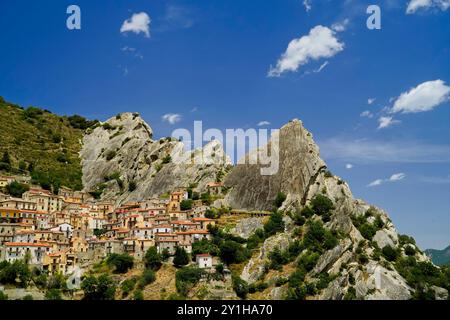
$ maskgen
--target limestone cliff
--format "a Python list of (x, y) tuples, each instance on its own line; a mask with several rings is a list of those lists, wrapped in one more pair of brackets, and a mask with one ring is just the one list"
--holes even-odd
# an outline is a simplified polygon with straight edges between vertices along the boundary
[[(238, 164), (228, 176), (225, 181), (226, 185), (233, 188), (227, 196), (226, 201), (233, 207), (244, 209), (269, 210), (273, 208), (273, 202), (278, 192), (283, 192), (287, 194), (288, 198), (288, 202), (300, 204), (304, 195), (306, 194), (318, 173), (326, 166), (319, 155), (319, 149), (315, 143), (311, 134), (303, 126), (301, 121), (297, 120), (293, 120), (280, 129), (278, 137), (279, 147), (274, 149), (279, 152), (279, 168), (278, 172), (272, 175), (261, 175), (261, 168), (265, 168), (265, 164), (249, 164), (248, 160), (252, 155), (247, 155), (245, 160), (247, 164)], [(270, 141), (267, 147), (270, 151), (272, 141)]]
[(218, 172), (225, 172), (230, 163), (218, 141), (213, 141), (209, 143), (202, 149), (185, 152), (183, 143), (173, 138), (165, 138), (158, 140), (152, 140), (153, 132), (149, 125), (136, 113), (122, 113), (108, 120), (89, 132), (84, 136), (80, 156), (82, 160), (83, 182), (85, 190), (90, 191), (100, 190), (102, 199), (115, 199), (119, 202), (141, 200), (168, 192), (178, 187), (186, 187), (193, 183), (197, 184), (200, 191), (205, 190), (207, 182), (215, 181)]
[[(261, 176), (260, 171), (261, 165), (240, 164), (226, 177), (225, 184), (231, 188), (225, 200), (227, 204), (239, 209), (260, 210), (273, 208), (273, 202), (278, 192), (283, 192), (287, 196), (280, 210), (285, 213), (286, 226), (285, 231), (267, 238), (245, 266), (240, 276), (250, 284), (263, 282), (270, 285), (263, 293), (255, 298), (280, 299), (286, 297), (288, 285), (275, 285), (278, 279), (289, 278), (298, 259), (275, 272), (268, 270), (269, 256), (274, 249), (286, 250), (296, 239), (301, 241), (308, 229), (308, 221), (323, 221), (324, 228), (338, 235), (336, 246), (321, 253), (312, 269), (308, 271), (305, 282), (316, 286), (319, 278), (326, 274), (332, 279), (325, 288), (312, 290), (308, 294), (310, 299), (342, 299), (349, 297), (359, 299), (410, 299), (414, 294), (415, 290), (399, 272), (395, 263), (387, 259), (380, 253), (383, 248), (390, 247), (407, 259), (414, 259), (415, 263), (429, 260), (414, 243), (407, 243), (399, 240), (399, 235), (387, 213), (353, 197), (349, 187), (344, 181), (327, 171), (326, 165), (319, 155), (319, 149), (308, 132), (299, 120), (293, 120), (279, 130), (279, 172), (270, 176)], [(290, 217), (310, 205), (312, 199), (319, 195), (325, 196), (331, 200), (333, 208), (329, 217), (325, 219), (316, 215), (308, 217), (299, 228)], [(362, 222), (367, 226), (377, 225), (374, 233), (368, 236), (361, 227)], [(310, 254), (309, 248), (303, 248), (299, 256)], [(235, 234), (242, 235), (240, 229), (236, 227)]]

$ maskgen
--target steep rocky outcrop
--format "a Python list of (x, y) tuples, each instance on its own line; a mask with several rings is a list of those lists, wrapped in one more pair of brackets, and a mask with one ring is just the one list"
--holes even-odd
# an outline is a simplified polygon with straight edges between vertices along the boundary
[(82, 160), (83, 182), (85, 190), (90, 191), (100, 190), (102, 199), (115, 199), (119, 202), (141, 200), (168, 192), (178, 187), (186, 187), (194, 183), (198, 185), (197, 189), (200, 191), (205, 190), (207, 182), (215, 181), (219, 171), (225, 173), (230, 163), (218, 141), (213, 141), (204, 146), (204, 148), (185, 152), (183, 143), (173, 138), (165, 138), (153, 141), (153, 132), (149, 125), (136, 113), (123, 113), (109, 119), (86, 134), (83, 139), (83, 144), (80, 156)]
[[(315, 284), (321, 275), (326, 274), (332, 279), (325, 288), (312, 294), (310, 298), (317, 299), (385, 299), (404, 300), (412, 298), (415, 291), (402, 276), (392, 261), (386, 259), (380, 253), (383, 248), (390, 247), (406, 258), (411, 256), (416, 261), (430, 261), (414, 243), (400, 243), (398, 233), (387, 213), (360, 200), (354, 198), (347, 183), (330, 173), (319, 154), (319, 149), (312, 139), (312, 135), (305, 129), (299, 120), (293, 120), (279, 130), (279, 136), (272, 139), (267, 146), (255, 152), (266, 152), (279, 138), (279, 171), (272, 175), (264, 176), (260, 174), (261, 164), (240, 164), (228, 175), (225, 181), (226, 185), (231, 188), (225, 200), (227, 204), (239, 209), (256, 210), (265, 210), (272, 209), (274, 200), (278, 192), (283, 192), (287, 197), (280, 209), (287, 214), (299, 212), (311, 204), (311, 200), (320, 195), (331, 200), (333, 208), (329, 217), (325, 220), (315, 215), (307, 220), (324, 221), (323, 227), (338, 235), (338, 242), (332, 249), (322, 252), (315, 265), (306, 275), (306, 283)], [(278, 273), (268, 272), (269, 253), (278, 247), (282, 252), (293, 242), (299, 239), (299, 233), (304, 235), (309, 225), (298, 228), (287, 225), (285, 231), (266, 239), (260, 248), (258, 253), (253, 255), (244, 268), (240, 276), (250, 284), (259, 282), (274, 283)], [(273, 286), (266, 299), (286, 297), (289, 285)], [(437, 297), (444, 298), (447, 290), (441, 288), (434, 288)], [(374, 234), (368, 236), (361, 224), (375, 228)], [(411, 246), (413, 253), (404, 254), (407, 246)], [(254, 156), (254, 152), (247, 155), (245, 159)], [(309, 254), (306, 247), (301, 254)], [(238, 228), (235, 233), (240, 234), (242, 228)]]
[[(268, 154), (273, 150), (279, 153), (278, 171), (272, 175), (261, 175), (261, 169), (268, 167), (263, 163), (253, 164), (249, 161), (254, 155), (252, 153), (246, 156), (244, 164), (238, 164), (228, 176), (225, 181), (226, 186), (233, 187), (226, 199), (232, 207), (244, 209), (269, 210), (273, 208), (273, 202), (278, 192), (282, 191), (288, 195), (288, 202), (300, 204), (302, 200), (302, 196), (307, 193), (312, 183), (314, 183), (314, 177), (326, 166), (319, 155), (319, 149), (314, 142), (311, 134), (303, 126), (301, 121), (297, 120), (293, 120), (279, 130), (279, 134), (272, 138), (266, 147), (261, 150), (252, 151), (253, 153)], [(278, 146), (272, 146), (278, 142)]]

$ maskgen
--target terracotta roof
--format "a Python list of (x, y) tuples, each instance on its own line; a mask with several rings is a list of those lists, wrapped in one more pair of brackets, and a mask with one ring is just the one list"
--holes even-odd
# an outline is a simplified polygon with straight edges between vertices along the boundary
[(220, 187), (224, 185), (222, 182), (211, 182), (207, 184), (207, 187)]
[(211, 255), (206, 253), (207, 254), (197, 254), (196, 257), (211, 257)]
[(211, 221), (215, 221), (212, 219), (206, 218), (202, 218), (198, 217), (200, 218), (193, 218), (192, 221), (200, 221), (198, 222), (205, 221), (203, 222)]
[(12, 242), (9, 242), (5, 243), (5, 246), (18, 247), (22, 247), (20, 246), (27, 247), (52, 247), (51, 245), (42, 243), (28, 243)]
[(182, 231), (176, 233), (178, 234), (208, 234), (210, 233), (206, 230), (189, 230), (187, 231)]
[(66, 251), (60, 251), (58, 252), (46, 254), (50, 257), (53, 257), (60, 256), (66, 253)]
[(172, 224), (193, 225), (197, 224), (191, 221), (181, 221), (178, 220), (174, 221), (171, 222)]
[(156, 225), (152, 227), (154, 228), (171, 228), (171, 225), (167, 224), (160, 224), (162, 225)]

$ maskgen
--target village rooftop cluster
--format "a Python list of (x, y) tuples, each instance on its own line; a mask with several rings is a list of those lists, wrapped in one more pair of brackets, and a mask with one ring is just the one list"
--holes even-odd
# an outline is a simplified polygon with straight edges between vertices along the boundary
[[(173, 255), (177, 247), (181, 247), (188, 253), (192, 253), (192, 244), (203, 239), (210, 239), (209, 225), (215, 226), (215, 220), (206, 218), (205, 214), (210, 208), (200, 200), (192, 201), (192, 208), (188, 210), (181, 210), (181, 202), (188, 199), (188, 188), (181, 187), (171, 192), (169, 197), (154, 198), (143, 201), (124, 203), (117, 207), (114, 201), (97, 201), (88, 193), (63, 187), (59, 189), (58, 194), (39, 188), (32, 187), (18, 199), (0, 192), (0, 261), (13, 261), (26, 259), (30, 265), (52, 274), (58, 273), (69, 275), (77, 268), (85, 269), (113, 253), (121, 254), (126, 253), (141, 261), (147, 250), (155, 245), (158, 252)], [(195, 262), (199, 268), (212, 268), (214, 259), (207, 254), (195, 256)], [(208, 185), (208, 191), (215, 194), (220, 193), (223, 184), (213, 182)], [(0, 187), (4, 187), (18, 178), (3, 175), (0, 179)]]

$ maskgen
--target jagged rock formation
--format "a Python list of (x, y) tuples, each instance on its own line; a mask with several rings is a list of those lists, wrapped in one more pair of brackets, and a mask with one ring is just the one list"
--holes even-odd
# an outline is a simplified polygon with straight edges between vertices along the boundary
[(256, 230), (262, 227), (263, 225), (263, 218), (259, 217), (253, 217), (251, 218), (245, 218), (239, 221), (234, 228), (233, 227), (232, 233), (237, 235), (245, 239), (248, 239), (251, 234)]
[[(286, 213), (284, 231), (268, 238), (264, 242), (244, 267), (240, 276), (250, 284), (261, 282), (270, 284), (261, 297), (269, 299), (284, 299), (289, 292), (288, 284), (276, 285), (278, 277), (287, 278), (292, 274), (298, 259), (290, 263), (283, 270), (275, 272), (267, 270), (270, 254), (277, 247), (283, 252), (296, 240), (301, 240), (308, 228), (307, 224), (299, 228), (287, 214), (299, 211), (310, 205), (312, 200), (322, 194), (331, 200), (333, 208), (328, 219), (314, 215), (307, 221), (323, 221), (323, 227), (337, 236), (337, 244), (323, 251), (305, 275), (305, 283), (316, 285), (324, 273), (330, 278), (328, 283), (308, 296), (312, 299), (342, 299), (350, 297), (358, 299), (410, 299), (416, 291), (396, 268), (393, 262), (380, 255), (381, 249), (391, 247), (402, 256), (409, 256), (417, 262), (430, 261), (414, 243), (402, 242), (389, 216), (383, 211), (353, 197), (349, 187), (344, 181), (328, 172), (326, 165), (319, 155), (319, 150), (312, 137), (299, 120), (293, 120), (283, 127), (265, 147), (251, 152), (244, 159), (253, 159), (274, 150), (279, 154), (278, 171), (271, 175), (262, 175), (261, 170), (266, 164), (238, 164), (227, 174), (230, 163), (219, 143), (214, 140), (201, 150), (184, 152), (183, 143), (170, 138), (152, 141), (152, 130), (137, 114), (125, 113), (108, 120), (85, 135), (81, 152), (84, 186), (87, 191), (102, 189), (104, 199), (115, 199), (119, 202), (142, 199), (160, 195), (177, 187), (197, 183), (199, 190), (204, 190), (207, 183), (215, 180), (219, 172), (226, 174), (225, 185), (229, 190), (225, 198), (217, 203), (221, 206), (230, 206), (236, 209), (257, 210), (271, 210), (278, 192), (286, 193), (286, 199), (280, 209)], [(232, 232), (246, 238), (263, 225), (260, 218), (240, 221)], [(210, 297), (235, 298), (228, 282), (215, 291), (210, 285), (203, 289)], [(440, 300), (448, 296), (447, 290), (432, 285), (428, 286)], [(363, 232), (359, 220), (368, 225), (377, 226), (375, 232), (369, 237)], [(303, 248), (299, 256), (310, 253), (308, 248)], [(129, 187), (136, 182), (136, 190)]]
[[(325, 163), (319, 158), (319, 150), (317, 146), (314, 142), (311, 134), (305, 129), (299, 120), (293, 120), (279, 130), (279, 147), (274, 149), (279, 151), (279, 169), (277, 173), (273, 175), (261, 175), (261, 168), (267, 167), (263, 164), (248, 164), (252, 154), (246, 156), (245, 164), (238, 164), (225, 180), (225, 184), (233, 188), (225, 200), (233, 207), (244, 209), (261, 210), (271, 210), (273, 206), (273, 202), (278, 192), (282, 191), (288, 195), (288, 202), (301, 204), (303, 194), (307, 193), (311, 183), (320, 171), (325, 167)], [(271, 140), (266, 149), (271, 150), (272, 144)], [(265, 149), (263, 152), (268, 153)]]
[[(225, 181), (227, 186), (231, 188), (225, 200), (230, 205), (238, 209), (258, 210), (271, 209), (275, 198), (278, 192), (286, 193), (287, 198), (280, 209), (285, 212), (298, 212), (310, 204), (311, 200), (319, 194), (327, 197), (333, 202), (333, 209), (329, 218), (324, 223), (325, 228), (340, 235), (337, 245), (321, 254), (314, 266), (308, 273), (305, 282), (316, 283), (320, 274), (326, 273), (333, 279), (326, 287), (312, 295), (312, 299), (343, 299), (346, 295), (358, 299), (389, 299), (402, 300), (411, 298), (415, 291), (396, 269), (395, 265), (381, 256), (376, 257), (376, 252), (388, 246), (393, 248), (406, 257), (405, 250), (408, 245), (414, 250), (413, 257), (416, 261), (429, 261), (416, 245), (400, 243), (398, 234), (389, 216), (380, 209), (373, 207), (361, 200), (354, 199), (349, 187), (346, 183), (326, 170), (326, 165), (319, 155), (319, 150), (312, 137), (299, 120), (294, 120), (282, 127), (279, 133), (279, 149), (280, 161), (279, 171), (271, 176), (261, 176), (260, 171), (261, 165), (240, 164), (228, 176)], [(266, 239), (257, 253), (253, 255), (241, 273), (241, 278), (251, 284), (261, 281), (272, 284), (277, 278), (267, 270), (269, 253), (278, 247), (283, 252), (298, 236), (298, 231), (291, 227), (283, 232)], [(378, 229), (371, 239), (365, 239), (356, 221), (360, 219), (371, 225), (378, 224)], [(287, 285), (275, 287), (268, 291), (266, 298), (282, 298), (286, 296)], [(446, 290), (441, 288), (433, 289), (438, 297), (446, 297)], [(289, 277), (288, 273), (281, 271), (276, 276)], [(310, 220), (321, 220), (319, 216), (314, 215)], [(308, 253), (308, 249), (303, 249), (302, 253)], [(236, 233), (242, 231), (237, 228)]]
[(172, 138), (165, 138), (158, 140), (152, 140), (153, 132), (149, 125), (136, 113), (123, 113), (109, 119), (86, 134), (83, 139), (83, 144), (80, 156), (82, 160), (83, 182), (85, 190), (90, 191), (100, 190), (102, 199), (115, 199), (119, 202), (141, 200), (168, 192), (178, 187), (186, 187), (193, 183), (198, 185), (197, 190), (205, 190), (207, 182), (215, 181), (217, 174), (222, 170), (224, 174), (231, 163), (217, 140), (209, 143), (202, 149), (185, 152), (183, 143)]

